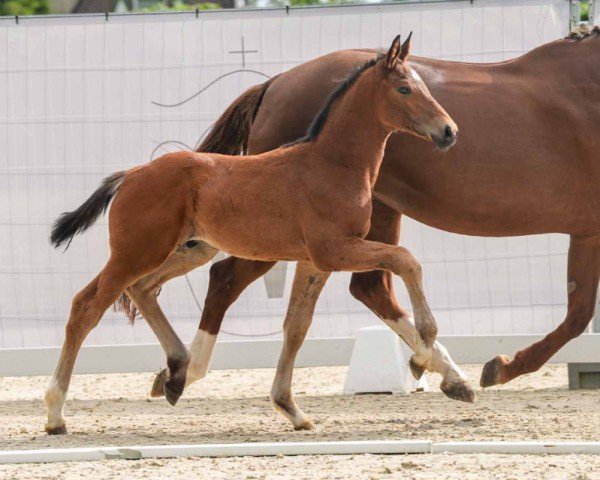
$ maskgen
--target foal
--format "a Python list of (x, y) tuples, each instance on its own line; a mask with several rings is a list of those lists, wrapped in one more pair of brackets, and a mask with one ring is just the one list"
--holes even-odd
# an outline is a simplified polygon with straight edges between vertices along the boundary
[[(63, 406), (77, 353), (85, 337), (98, 322), (105, 311), (132, 284), (160, 267), (177, 250), (198, 241), (240, 257), (265, 261), (285, 260), (298, 261), (300, 274), (307, 278), (322, 272), (387, 270), (401, 277), (406, 285), (414, 311), (418, 335), (413, 363), (424, 366), (431, 358), (437, 327), (422, 290), (420, 265), (405, 248), (365, 240), (371, 218), (371, 194), (381, 163), (387, 138), (394, 131), (403, 131), (434, 142), (439, 148), (448, 148), (455, 142), (457, 127), (450, 117), (431, 96), (423, 82), (405, 62), (410, 43), (401, 44), (397, 36), (387, 54), (365, 63), (339, 87), (313, 122), (306, 136), (291, 144), (260, 155), (243, 157), (187, 152), (168, 154), (148, 164), (109, 176), (94, 194), (76, 210), (62, 215), (53, 228), (51, 240), (56, 247), (89, 227), (106, 209), (111, 199), (115, 196), (109, 217), (111, 257), (98, 276), (74, 297), (61, 356), (45, 398), (48, 411), (47, 433), (66, 433)], [(167, 353), (169, 378), (164, 387), (167, 398), (173, 404), (183, 392), (189, 359), (186, 350), (170, 327), (162, 325), (154, 329)]]

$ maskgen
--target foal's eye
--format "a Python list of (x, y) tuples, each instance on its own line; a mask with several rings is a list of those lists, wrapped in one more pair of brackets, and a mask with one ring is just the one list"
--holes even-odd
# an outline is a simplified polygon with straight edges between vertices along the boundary
[(398, 92), (403, 95), (407, 95), (411, 93), (411, 91), (410, 87), (406, 86), (402, 86), (398, 88)]

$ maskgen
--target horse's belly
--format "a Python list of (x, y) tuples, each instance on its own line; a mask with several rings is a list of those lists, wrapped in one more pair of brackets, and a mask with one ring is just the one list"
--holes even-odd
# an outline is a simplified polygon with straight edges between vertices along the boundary
[(514, 236), (549, 233), (592, 234), (600, 232), (600, 218), (595, 218), (591, 211), (575, 201), (572, 196), (552, 195), (552, 193), (544, 195), (533, 192), (526, 196), (518, 196), (486, 191), (477, 194), (470, 190), (455, 189), (451, 195), (439, 196), (433, 192), (442, 188), (430, 183), (428, 187), (418, 187), (396, 180), (392, 189), (383, 188), (375, 192), (375, 198), (397, 211), (429, 226), (454, 233), (477, 236)]

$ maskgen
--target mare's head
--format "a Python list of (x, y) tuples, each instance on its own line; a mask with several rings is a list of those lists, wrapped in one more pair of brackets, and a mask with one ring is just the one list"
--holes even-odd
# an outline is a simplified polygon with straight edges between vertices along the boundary
[(410, 52), (412, 31), (406, 41), (401, 43), (399, 34), (394, 40), (386, 55), (382, 56), (375, 66), (381, 87), (378, 106), (380, 119), (387, 125), (395, 130), (412, 134), (435, 143), (438, 148), (445, 149), (449, 148), (455, 143), (458, 132), (456, 124), (448, 114), (431, 95), (427, 87), (419, 75), (408, 64), (407, 59)]

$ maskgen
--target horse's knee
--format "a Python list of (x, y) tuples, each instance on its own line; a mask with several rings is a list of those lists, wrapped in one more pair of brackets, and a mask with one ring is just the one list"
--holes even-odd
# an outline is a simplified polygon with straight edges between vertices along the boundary
[(407, 274), (412, 276), (416, 275), (420, 278), (422, 275), (422, 267), (418, 261), (408, 249), (399, 246), (397, 247), (398, 271), (393, 273), (401, 275)]

